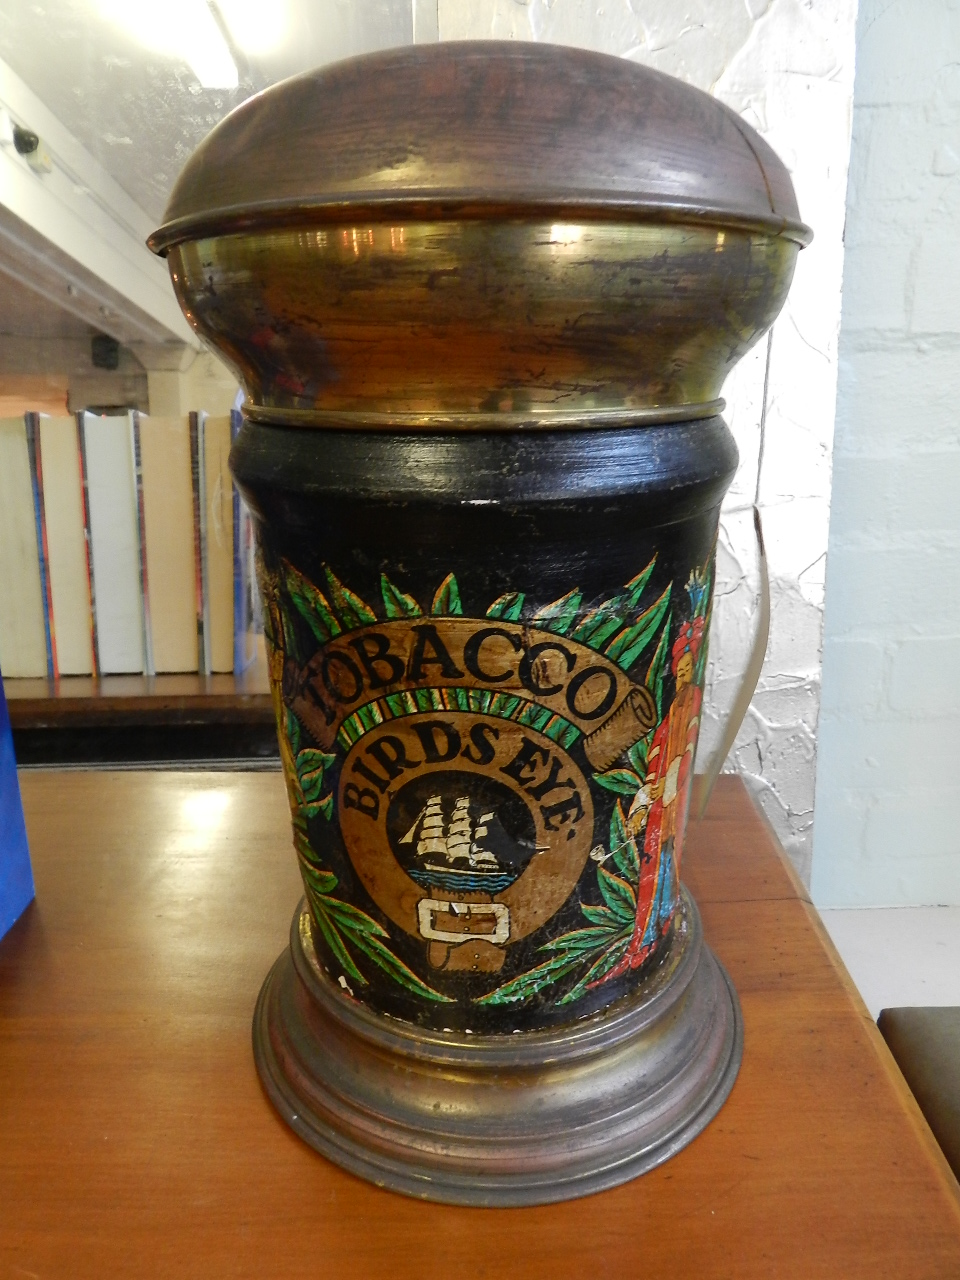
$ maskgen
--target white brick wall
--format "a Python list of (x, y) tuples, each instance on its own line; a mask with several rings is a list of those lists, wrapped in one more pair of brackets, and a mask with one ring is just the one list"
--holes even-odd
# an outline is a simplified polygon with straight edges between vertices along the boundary
[[(746, 776), (802, 876), (809, 875), (815, 768), (815, 734), (819, 696), (824, 560), (826, 555), (843, 247), (842, 238), (852, 104), (856, 0), (557, 0), (439, 0), (440, 39), (485, 38), (540, 40), (587, 47), (624, 56), (668, 72), (717, 95), (763, 135), (791, 170), (802, 216), (815, 230), (815, 241), (800, 257), (792, 292), (774, 333), (766, 412), (767, 435), (760, 497), (771, 572), (773, 599), (771, 642), (757, 695), (728, 764)], [(754, 499), (767, 344), (761, 343), (741, 364), (726, 384), (727, 417), (741, 450), (741, 467), (722, 523), (718, 606), (711, 635), (707, 709), (702, 738), (707, 752), (719, 736), (719, 714), (731, 704), (746, 660), (756, 602), (756, 560), (752, 519), (728, 510)]]
[(858, 23), (854, 126), (847, 207), (846, 252), (827, 583), (812, 889), (821, 906), (960, 904), (960, 158), (960, 4), (955, 0), (861, 0)]

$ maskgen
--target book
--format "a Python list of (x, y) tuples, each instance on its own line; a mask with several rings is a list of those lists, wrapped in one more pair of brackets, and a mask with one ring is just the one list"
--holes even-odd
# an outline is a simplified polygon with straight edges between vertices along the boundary
[(84, 507), (77, 423), (73, 417), (41, 417), (38, 422), (42, 481), (42, 514), (47, 561), (53, 646), (56, 657), (56, 675), (90, 675), (94, 669), (93, 639), (91, 625), (91, 597), (84, 525)]
[(47, 677), (56, 681), (59, 675), (52, 607), (52, 595), (48, 567), (48, 552), (46, 530), (43, 514), (43, 478), (39, 431), (39, 415), (28, 411), (24, 418), (30, 468), (36, 542), (38, 551), (38, 567), (43, 616)]
[[(251, 514), (238, 489), (234, 485), (234, 674), (240, 674), (252, 664), (256, 656), (256, 636), (260, 615), (259, 604), (256, 594), (254, 531)], [(231, 413), (231, 440), (235, 439), (242, 425), (242, 414), (236, 407)]]
[(229, 416), (206, 416), (202, 423), (204, 496), (201, 531), (205, 551), (203, 564), (204, 632), (206, 644), (206, 671), (227, 674), (234, 670), (234, 586), (233, 581), (234, 489), (228, 463), (231, 440), (231, 421)]
[(201, 673), (210, 674), (209, 656), (206, 635), (206, 593), (204, 585), (206, 553), (205, 470), (203, 459), (204, 451), (204, 425), (206, 414), (192, 411), (188, 415), (192, 493), (194, 572), (194, 583), (196, 616), (198, 669)]
[(143, 673), (147, 668), (147, 661), (140, 568), (140, 539), (136, 492), (132, 415), (106, 417), (85, 413), (82, 422), (82, 438), (89, 523), (97, 661), (101, 674)]
[(21, 915), (35, 895), (16, 767), (11, 729), (2, 682), (0, 677), (0, 938), (4, 935)]
[(0, 420), (0, 670), (8, 677), (44, 677), (47, 673), (47, 651), (30, 458), (25, 421), (21, 418)]
[(136, 416), (136, 424), (139, 446), (146, 578), (144, 596), (147, 601), (153, 670), (160, 672), (196, 672), (199, 668), (196, 591), (195, 528), (189, 421), (185, 418)]
[(131, 422), (135, 497), (135, 507), (138, 553), (138, 568), (143, 636), (144, 672), (148, 675), (155, 675), (155, 668), (153, 656), (149, 586), (146, 552), (146, 532), (143, 493), (143, 474), (139, 414), (131, 413)]
[(83, 412), (78, 412), (75, 416), (81, 486), (81, 496), (85, 562), (90, 604), (90, 628), (94, 675), (100, 675), (98, 638), (96, 619), (95, 586), (93, 572), (92, 547), (88, 474), (83, 424), (84, 416)]

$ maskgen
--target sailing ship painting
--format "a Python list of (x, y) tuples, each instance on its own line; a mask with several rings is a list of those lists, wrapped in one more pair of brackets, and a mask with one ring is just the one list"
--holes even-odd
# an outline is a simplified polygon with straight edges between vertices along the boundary
[(407, 872), (421, 885), (450, 892), (481, 892), (493, 895), (505, 889), (517, 878), (533, 851), (513, 840), (501, 824), (494, 809), (473, 803), (468, 795), (456, 795), (448, 821), (442, 796), (437, 792), (429, 795), (413, 823), (399, 841), (399, 845), (412, 846), (416, 857)]

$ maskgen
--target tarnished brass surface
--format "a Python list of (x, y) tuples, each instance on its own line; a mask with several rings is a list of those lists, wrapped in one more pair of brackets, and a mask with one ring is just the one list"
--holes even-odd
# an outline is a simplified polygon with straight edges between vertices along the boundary
[(754, 229), (807, 244), (811, 231), (801, 223), (789, 172), (767, 143), (727, 106), (697, 88), (631, 60), (548, 43), (459, 41), (391, 49), (308, 71), (252, 97), (224, 119), (192, 155), (173, 188), (163, 224), (150, 238), (151, 247), (162, 254), (176, 243), (237, 231), (363, 219), (396, 223), (468, 216), (500, 221), (517, 216), (549, 222), (575, 222), (584, 216), (617, 222), (635, 219)]
[(779, 312), (789, 287), (799, 246), (791, 239), (734, 229), (636, 222), (553, 222), (473, 219), (399, 223), (353, 222), (237, 234), (179, 244), (168, 255), (178, 299), (192, 325), (232, 364), (248, 391), (248, 416), (306, 426), (449, 426), (453, 416), (459, 428), (577, 425), (611, 426), (611, 419), (704, 417), (716, 411), (723, 379)]
[(619, 1184), (665, 1161), (703, 1130), (727, 1099), (741, 1062), (743, 1035), (740, 1007), (729, 979), (704, 943), (696, 907), (684, 891), (664, 959), (635, 993), (596, 1016), (549, 1031), (494, 1037), (435, 1032), (374, 1014), (333, 985), (315, 956), (310, 914), (303, 903), (294, 916), (290, 949), (282, 955), (264, 983), (253, 1021), (254, 1054), (264, 1087), (282, 1115), (302, 1138), (339, 1164), (380, 1185), (422, 1198), (471, 1205), (527, 1205), (568, 1199)]

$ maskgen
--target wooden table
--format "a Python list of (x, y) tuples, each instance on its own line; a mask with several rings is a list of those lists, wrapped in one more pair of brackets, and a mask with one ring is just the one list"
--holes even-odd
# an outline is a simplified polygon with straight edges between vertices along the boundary
[(48, 773), (22, 777), (39, 900), (0, 945), (0, 1277), (418, 1277), (536, 1277), (855, 1278), (960, 1278), (960, 1191), (811, 908), (737, 781), (724, 778), (689, 850), (683, 875), (701, 907), (706, 935), (733, 977), (743, 1004), (747, 1042), (742, 1071), (729, 1101), (703, 1135), (665, 1166), (621, 1188), (576, 1202), (526, 1210), (467, 1210), (414, 1202), (365, 1184), (322, 1160), (283, 1126), (261, 1093), (250, 1052), (250, 1018), (260, 981), (283, 946), (299, 891), (280, 774)]

